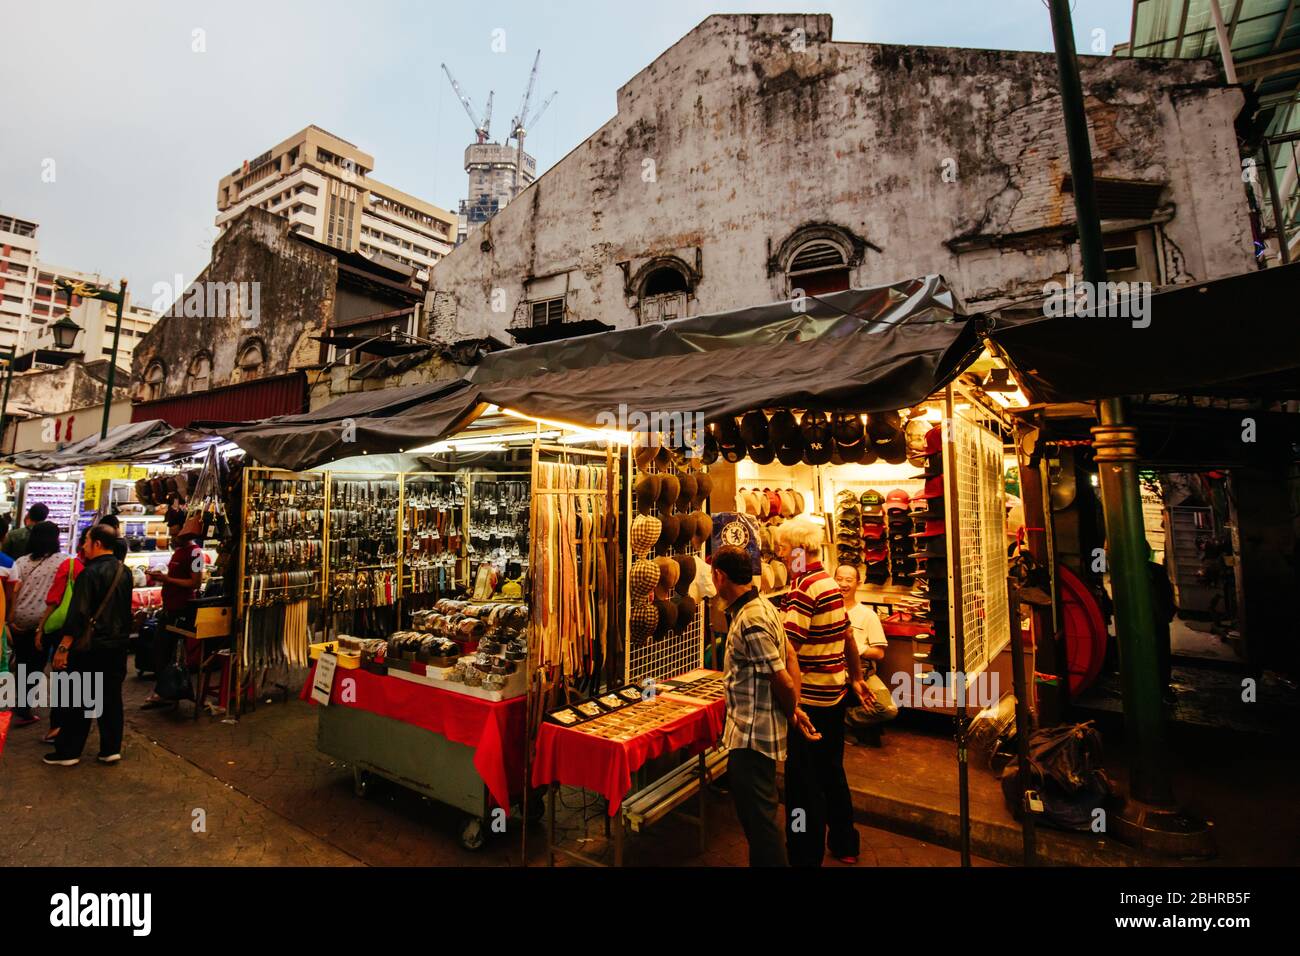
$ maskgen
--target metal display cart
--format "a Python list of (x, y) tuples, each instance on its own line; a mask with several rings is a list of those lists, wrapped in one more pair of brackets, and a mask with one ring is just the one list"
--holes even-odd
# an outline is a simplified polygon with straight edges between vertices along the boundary
[(468, 850), (479, 850), (485, 844), (490, 808), (490, 796), (473, 763), (474, 749), (432, 731), (357, 708), (331, 705), (319, 707), (317, 749), (352, 766), (355, 794), (362, 797), (367, 796), (370, 777), (378, 776), (469, 814), (459, 834), (460, 844)]

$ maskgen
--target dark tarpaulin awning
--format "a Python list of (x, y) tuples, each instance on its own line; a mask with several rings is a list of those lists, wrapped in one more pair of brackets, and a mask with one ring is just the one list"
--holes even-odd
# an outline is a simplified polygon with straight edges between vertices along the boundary
[(82, 467), (107, 462), (147, 462), (184, 457), (194, 454), (213, 443), (213, 436), (186, 429), (178, 429), (159, 419), (125, 424), (111, 428), (103, 439), (96, 434), (70, 444), (56, 451), (19, 452), (6, 457), (4, 461), (18, 468), (33, 471), (49, 471), (70, 467)]
[(944, 386), (977, 355), (981, 347), (971, 321), (956, 312), (952, 294), (940, 276), (928, 276), (889, 285), (755, 307), (495, 352), (458, 380), (350, 395), (310, 413), (217, 429), (263, 464), (299, 470), (363, 450), (392, 452), (439, 440), (465, 427), (488, 403), (539, 416), (599, 427), (624, 411), (665, 415), (702, 413), (706, 418), (775, 406), (873, 411), (913, 406)]
[(707, 419), (757, 408), (788, 407), (871, 411), (909, 407), (926, 398), (956, 376), (976, 355), (981, 347), (968, 319), (956, 313), (952, 294), (940, 276), (929, 276), (883, 286), (845, 291), (794, 303), (786, 301), (491, 354), (468, 375), (491, 403), (526, 413), (595, 426), (625, 413), (702, 415)]
[(1169, 289), (1149, 296), (1149, 313), (1134, 322), (1134, 300), (1128, 301), (1129, 317), (1046, 316), (1042, 310), (1002, 310), (990, 324), (989, 338), (1006, 354), (1024, 388), (1036, 402), (1063, 402), (1159, 393), (1287, 398), (1300, 396), (1300, 335), (1295, 316), (1300, 294), (1300, 263)]
[(361, 453), (394, 453), (434, 441), (467, 425), (478, 412), (477, 390), (460, 379), (384, 389), (379, 389), (348, 395), (308, 413), (271, 418), (264, 421), (225, 426), (213, 424), (212, 430), (238, 445), (259, 464), (295, 470), (311, 468), (322, 463)]

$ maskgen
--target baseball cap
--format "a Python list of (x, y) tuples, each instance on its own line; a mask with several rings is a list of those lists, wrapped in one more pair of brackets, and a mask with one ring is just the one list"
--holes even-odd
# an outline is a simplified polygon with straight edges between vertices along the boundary
[(912, 537), (922, 537), (926, 538), (940, 536), (944, 535), (946, 531), (946, 525), (944, 519), (938, 518), (932, 518), (924, 520), (924, 525), (921, 530), (912, 532)]
[(889, 491), (885, 496), (884, 507), (887, 512), (900, 511), (907, 511), (910, 501), (910, 495), (904, 490), (900, 488), (896, 488)]
[(884, 497), (880, 492), (873, 489), (868, 489), (862, 493), (859, 500), (862, 511), (864, 515), (880, 515), (883, 513)]
[(791, 466), (800, 462), (803, 454), (803, 440), (799, 426), (792, 412), (787, 409), (782, 409), (774, 413), (769, 423), (769, 431), (777, 458), (783, 465)]
[(804, 443), (803, 462), (812, 465), (821, 465), (830, 462), (835, 447), (831, 425), (824, 412), (816, 410), (807, 410), (804, 414), (801, 424), (801, 430)]
[(751, 410), (744, 415), (740, 423), (740, 435), (748, 447), (750, 459), (759, 464), (769, 464), (775, 459), (775, 453), (767, 419), (762, 410)]
[(727, 415), (722, 418), (718, 424), (717, 444), (723, 458), (730, 463), (735, 463), (745, 457), (747, 449), (739, 427), (734, 417)]
[(943, 477), (941, 474), (926, 478), (923, 491), (911, 497), (911, 501), (914, 503), (918, 500), (940, 498), (944, 498), (944, 486)]
[(836, 452), (845, 463), (855, 463), (861, 461), (866, 447), (865, 432), (861, 416), (850, 412), (836, 412), (833, 418), (832, 429)]
[(889, 554), (887, 544), (882, 541), (878, 542), (866, 541), (863, 546), (863, 551), (868, 563), (887, 560)]

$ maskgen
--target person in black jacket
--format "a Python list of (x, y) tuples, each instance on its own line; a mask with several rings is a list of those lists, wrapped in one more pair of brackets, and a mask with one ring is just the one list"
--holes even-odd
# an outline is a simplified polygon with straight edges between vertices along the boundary
[[(54, 752), (42, 758), (49, 765), (72, 766), (78, 763), (88, 736), (91, 717), (86, 714), (89, 704), (97, 708), (100, 743), (98, 760), (106, 764), (120, 761), (123, 730), (122, 684), (126, 673), (128, 639), (131, 628), (132, 576), (114, 555), (117, 538), (111, 528), (97, 524), (87, 535), (84, 551), (86, 562), (83, 570), (76, 578), (63, 633), (54, 655), (53, 669), (92, 677), (81, 686), (99, 693), (97, 698), (74, 707), (66, 706), (70, 701), (60, 701), (59, 731)], [(90, 630), (89, 647), (72, 651), (73, 645)], [(102, 674), (102, 683), (94, 679)]]

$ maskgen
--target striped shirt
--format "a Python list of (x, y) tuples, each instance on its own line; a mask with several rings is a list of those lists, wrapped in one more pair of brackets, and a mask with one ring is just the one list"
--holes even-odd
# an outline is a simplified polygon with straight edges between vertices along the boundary
[(801, 705), (825, 707), (837, 705), (845, 697), (847, 682), (847, 667), (845, 655), (845, 641), (852, 633), (842, 596), (834, 580), (818, 562), (809, 562), (805, 572), (794, 581), (786, 600), (784, 627), (786, 635), (795, 649), (802, 678)]
[(770, 602), (752, 588), (736, 600), (728, 610), (731, 620), (726, 643), (725, 664), (726, 715), (723, 744), (730, 749), (749, 748), (777, 761), (786, 759), (787, 720), (773, 695), (772, 676), (785, 670), (785, 640), (780, 616)]

